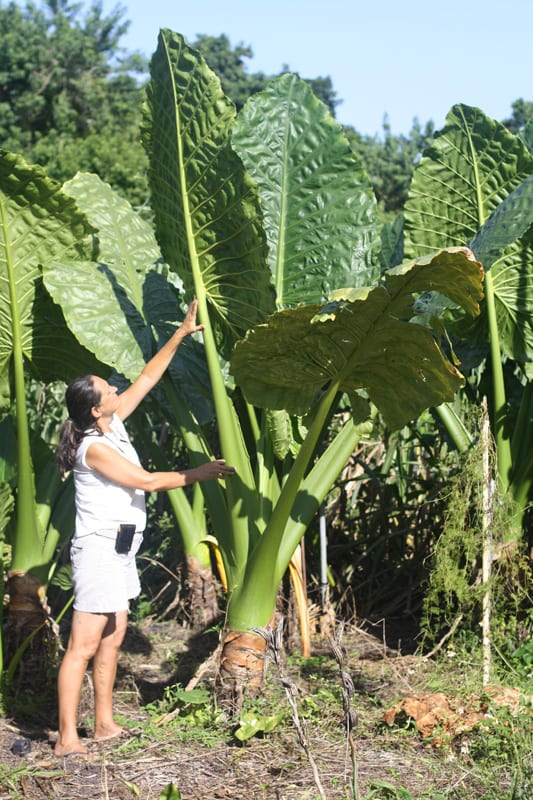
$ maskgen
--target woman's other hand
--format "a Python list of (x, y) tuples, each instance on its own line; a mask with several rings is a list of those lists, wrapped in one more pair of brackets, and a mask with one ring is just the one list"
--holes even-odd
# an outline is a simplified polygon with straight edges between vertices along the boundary
[(195, 480), (202, 481), (216, 479), (224, 479), (232, 476), (236, 474), (236, 471), (234, 467), (227, 465), (224, 459), (217, 459), (203, 464), (191, 470), (190, 473), (195, 473), (194, 478)]

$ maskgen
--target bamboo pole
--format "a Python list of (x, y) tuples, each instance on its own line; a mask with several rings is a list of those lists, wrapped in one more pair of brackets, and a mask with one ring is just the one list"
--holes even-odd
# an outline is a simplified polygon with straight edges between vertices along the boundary
[(482, 461), (483, 465), (482, 490), (482, 543), (483, 547), (482, 568), (482, 582), (484, 587), (482, 609), (482, 630), (483, 640), (482, 651), (483, 673), (483, 686), (490, 684), (491, 666), (491, 589), (490, 582), (492, 569), (493, 551), (493, 537), (492, 533), (494, 490), (494, 479), (492, 475), (491, 460), (491, 448), (490, 425), (486, 396), (482, 402)]

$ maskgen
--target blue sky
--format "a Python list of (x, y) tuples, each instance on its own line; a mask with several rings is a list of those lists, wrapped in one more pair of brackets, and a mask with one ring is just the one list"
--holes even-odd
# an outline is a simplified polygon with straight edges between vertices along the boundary
[[(511, 115), (511, 102), (520, 97), (533, 102), (533, 0), (443, 0), (278, 0), (119, 0), (132, 24), (122, 44), (129, 50), (139, 50), (148, 56), (155, 50), (159, 28), (169, 28), (182, 34), (190, 43), (201, 33), (212, 35), (227, 34), (233, 46), (241, 42), (252, 47), (254, 58), (247, 62), (249, 72), (278, 73), (285, 64), (305, 78), (330, 75), (337, 94), (344, 102), (337, 109), (337, 120), (369, 135), (380, 134), (385, 113), (394, 133), (408, 133), (415, 116), (423, 123), (431, 118), (440, 129), (451, 106), (459, 102), (479, 107), (498, 121)], [(103, 7), (107, 13), (116, 5), (115, 0), (104, 0)]]

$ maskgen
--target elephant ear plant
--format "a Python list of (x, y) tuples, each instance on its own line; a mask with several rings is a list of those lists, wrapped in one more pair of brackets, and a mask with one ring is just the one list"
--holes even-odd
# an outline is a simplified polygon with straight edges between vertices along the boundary
[[(405, 212), (405, 252), (411, 257), (454, 244), (468, 245), (485, 267), (484, 300), (479, 317), (474, 321), (465, 318), (456, 310), (447, 309), (447, 328), (454, 335), (462, 360), (473, 369), (469, 383), (477, 404), (486, 392), (497, 451), (497, 472), (500, 492), (515, 501), (515, 531), (519, 534), (526, 510), (532, 498), (533, 476), (533, 366), (533, 159), (524, 141), (476, 108), (458, 104), (452, 108), (441, 131), (416, 167)], [(466, 428), (449, 407), (441, 407), (443, 418), (460, 449), (470, 446)], [(425, 301), (426, 313), (442, 312), (447, 304), (433, 292)]]
[[(436, 287), (473, 314), (481, 295), (482, 268), (467, 249), (447, 249), (391, 271), (381, 284), (363, 288), (351, 271), (365, 268), (373, 276), (376, 237), (372, 203), (367, 199), (367, 184), (346, 148), (333, 151), (349, 185), (337, 183), (336, 169), (321, 171), (328, 150), (321, 138), (327, 130), (339, 138), (333, 119), (326, 123), (315, 98), (305, 95), (293, 75), (259, 98), (236, 130), (235, 145), (244, 156), (240, 160), (231, 143), (236, 113), (207, 64), (179, 35), (163, 29), (152, 59), (142, 136), (150, 159), (149, 175), (157, 238), (165, 261), (179, 275), (189, 296), (197, 295), (223, 458), (237, 468), (237, 474), (205, 499), (223, 562), (229, 590), (220, 671), (222, 682), (228, 686), (261, 679), (264, 639), (251, 631), (266, 625), (273, 615), (279, 583), (308, 524), (363, 433), (371, 428), (372, 409), (379, 409), (391, 425), (400, 427), (427, 407), (452, 398), (464, 379), (443, 354), (431, 329), (412, 323), (414, 296)], [(269, 414), (258, 407), (306, 417), (307, 432), (294, 459), (280, 469), (272, 454), (273, 444), (263, 423)], [(355, 413), (338, 426), (319, 458), (317, 453), (341, 394), (348, 394)], [(291, 142), (291, 113), (298, 120), (307, 114), (309, 125)], [(257, 163), (254, 183), (242, 162)], [(227, 379), (228, 360), (237, 385)], [(310, 283), (314, 292), (312, 303), (305, 295)], [(298, 143), (306, 156), (297, 163)], [(277, 128), (278, 109), (285, 136)], [(347, 289), (335, 282), (337, 270)], [(268, 167), (268, 147), (275, 153)]]
[(73, 260), (90, 257), (93, 249), (93, 230), (72, 199), (62, 193), (60, 185), (48, 179), (40, 168), (29, 166), (18, 156), (0, 150), (0, 413), (2, 433), (0, 439), (0, 520), (5, 529), (0, 534), (4, 537), (8, 567), (6, 590), (8, 594), (7, 618), (3, 627), (5, 652), (0, 648), (0, 673), (10, 681), (22, 649), (29, 647), (22, 670), (17, 671), (21, 683), (36, 688), (47, 678), (47, 668), (55, 651), (55, 635), (48, 616), (45, 593), (57, 544), (61, 536), (69, 536), (67, 504), (57, 500), (70, 487), (59, 480), (53, 450), (38, 440), (38, 433), (29, 429), (28, 406), (33, 400), (27, 393), (29, 375), (43, 380), (70, 379), (80, 371), (95, 371), (97, 362), (73, 337), (57, 307), (51, 302), (42, 282), (41, 267), (54, 258)]

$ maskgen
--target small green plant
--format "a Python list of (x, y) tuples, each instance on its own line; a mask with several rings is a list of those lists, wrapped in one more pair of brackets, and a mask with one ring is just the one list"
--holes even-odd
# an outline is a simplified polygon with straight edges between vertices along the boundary
[(384, 781), (374, 781), (371, 785), (370, 792), (366, 794), (363, 800), (416, 800), (410, 792), (405, 787), (395, 787), (394, 785)]
[(205, 743), (213, 740), (220, 741), (220, 729), (226, 725), (226, 716), (217, 706), (208, 690), (200, 689), (187, 690), (178, 683), (164, 688), (162, 699), (148, 704), (144, 707), (150, 716), (153, 727), (154, 736), (158, 736), (157, 730), (168, 732), (171, 726), (173, 742), (181, 738), (190, 741), (194, 739)]
[(475, 730), (469, 738), (469, 757), (478, 764), (482, 762), (489, 764), (496, 761), (501, 765), (509, 765), (514, 775), (521, 775), (524, 780), (528, 779), (533, 789), (533, 733), (531, 704), (524, 704), (514, 709), (506, 707), (498, 708), (490, 707), (485, 720)]
[(174, 716), (186, 717), (197, 709), (211, 706), (211, 697), (207, 690), (199, 689), (187, 690), (179, 684), (172, 684), (172, 685), (164, 687), (163, 696), (158, 702), (148, 704), (145, 708), (148, 712), (158, 716), (163, 713), (168, 716), (169, 712)]
[(159, 800), (181, 800), (182, 796), (180, 790), (171, 783), (169, 783), (162, 791), (159, 796)]
[(253, 711), (244, 711), (240, 714), (238, 727), (234, 732), (234, 736), (240, 741), (247, 741), (255, 735), (269, 733), (283, 720), (285, 714), (281, 713), (269, 716), (257, 713)]
[[(415, 798), (409, 790), (401, 785), (397, 787), (392, 784), (385, 781), (373, 781), (370, 786), (370, 792), (366, 794), (362, 800), (422, 800), (422, 798)], [(424, 798), (428, 800), (446, 800), (445, 795), (439, 793), (428, 795), (424, 794)]]
[(525, 680), (529, 680), (533, 678), (533, 638), (518, 648), (512, 653), (510, 658), (511, 664), (516, 673)]
[(325, 709), (339, 708), (339, 701), (338, 692), (327, 686), (318, 686), (313, 689), (313, 694), (306, 695), (301, 699), (302, 716), (309, 722), (313, 722), (324, 723), (324, 713)]

